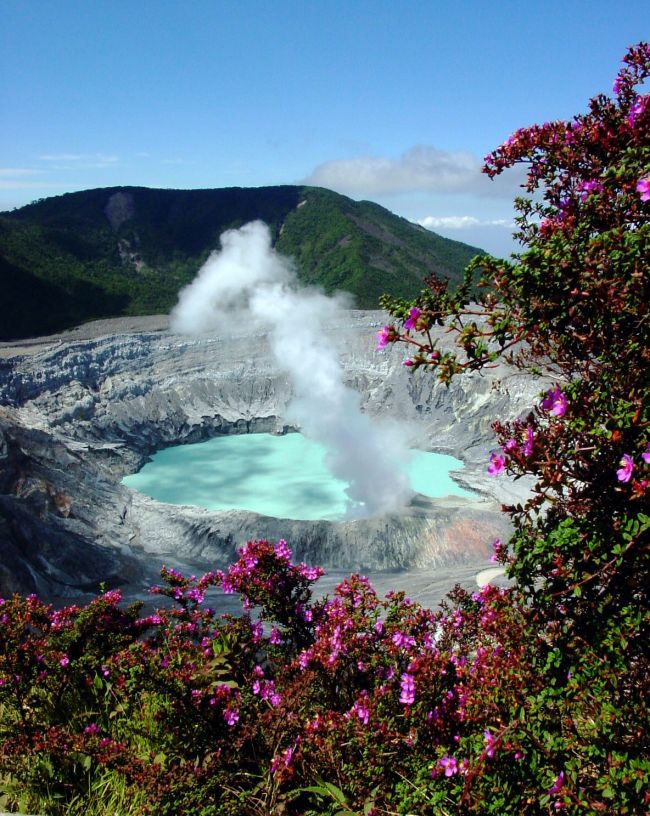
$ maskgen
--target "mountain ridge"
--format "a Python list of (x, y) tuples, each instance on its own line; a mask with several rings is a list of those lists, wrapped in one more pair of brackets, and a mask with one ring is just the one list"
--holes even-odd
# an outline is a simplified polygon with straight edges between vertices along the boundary
[(170, 311), (181, 288), (189, 283), (212, 251), (218, 248), (221, 232), (259, 218), (268, 224), (276, 250), (293, 258), (302, 284), (321, 286), (326, 293), (339, 289), (352, 293), (358, 308), (376, 307), (380, 295), (385, 292), (401, 297), (412, 297), (420, 290), (424, 278), (433, 273), (449, 278), (453, 285), (461, 280), (463, 267), (482, 250), (439, 236), (371, 202), (353, 200), (323, 188), (285, 185), (272, 187), (177, 190), (129, 186), (99, 188), (42, 199), (14, 211), (0, 213), (0, 277), (5, 295), (5, 317), (0, 333), (2, 341), (62, 330), (89, 319), (126, 315), (142, 315)]

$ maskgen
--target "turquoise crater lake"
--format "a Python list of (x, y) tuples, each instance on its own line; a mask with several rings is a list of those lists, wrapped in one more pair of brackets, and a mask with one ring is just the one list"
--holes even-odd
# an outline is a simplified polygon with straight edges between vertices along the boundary
[[(261, 433), (216, 437), (201, 443), (175, 446), (159, 451), (139, 472), (123, 478), (123, 484), (157, 500), (168, 503), (199, 506), (214, 511), (240, 509), (280, 518), (307, 520), (340, 520), (345, 516), (347, 504), (346, 483), (333, 477), (325, 465), (326, 449), (297, 432), (279, 436)], [(406, 468), (413, 490), (430, 497), (457, 496), (472, 496), (449, 477), (449, 471), (463, 468), (462, 462), (451, 456), (414, 450)]]

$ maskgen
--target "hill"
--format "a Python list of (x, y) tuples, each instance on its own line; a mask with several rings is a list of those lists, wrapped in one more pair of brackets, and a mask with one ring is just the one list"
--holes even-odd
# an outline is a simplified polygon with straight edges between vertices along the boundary
[(319, 284), (327, 293), (341, 288), (354, 294), (358, 308), (375, 308), (382, 292), (409, 298), (419, 291), (426, 276), (433, 272), (457, 282), (466, 263), (481, 250), (436, 235), (370, 202), (357, 202), (325, 189), (295, 186), (193, 190), (168, 190), (133, 187), (100, 188), (43, 199), (16, 210), (0, 214), (0, 277), (4, 299), (0, 341), (57, 331), (93, 318), (166, 312), (175, 304), (178, 291), (190, 282), (211, 251), (218, 247), (221, 232), (259, 218), (269, 224), (276, 249), (294, 258), (300, 279), (307, 284)]

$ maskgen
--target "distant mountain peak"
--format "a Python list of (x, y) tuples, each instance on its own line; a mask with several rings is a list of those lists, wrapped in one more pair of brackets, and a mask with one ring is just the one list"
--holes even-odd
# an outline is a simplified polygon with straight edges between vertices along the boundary
[(417, 295), (425, 278), (434, 273), (458, 282), (464, 268), (479, 249), (441, 237), (369, 201), (358, 202), (324, 188), (286, 185), (273, 187), (178, 190), (129, 187), (98, 188), (44, 199), (0, 216), (0, 274), (5, 305), (0, 339), (13, 339), (60, 330), (93, 318), (168, 312), (175, 303), (180, 289), (191, 281), (225, 231), (259, 219), (268, 224), (276, 249), (294, 259), (301, 282), (316, 285), (328, 292), (343, 290), (352, 293), (359, 308), (376, 308), (383, 292), (407, 298)]

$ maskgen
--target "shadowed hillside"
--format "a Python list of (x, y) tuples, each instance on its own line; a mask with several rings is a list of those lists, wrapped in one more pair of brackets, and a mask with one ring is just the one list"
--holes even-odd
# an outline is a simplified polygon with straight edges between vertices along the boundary
[(0, 276), (5, 301), (0, 339), (5, 340), (57, 331), (92, 318), (167, 312), (175, 303), (178, 291), (192, 279), (211, 251), (218, 248), (221, 232), (259, 218), (269, 224), (276, 249), (294, 258), (302, 282), (321, 285), (328, 293), (340, 288), (353, 294), (358, 308), (376, 308), (382, 292), (409, 298), (420, 290), (423, 278), (433, 272), (458, 282), (465, 264), (481, 250), (440, 237), (370, 202), (358, 202), (321, 188), (290, 186), (255, 188), (231, 188), (207, 190), (163, 190), (138, 187), (101, 188), (44, 199), (0, 216)]

